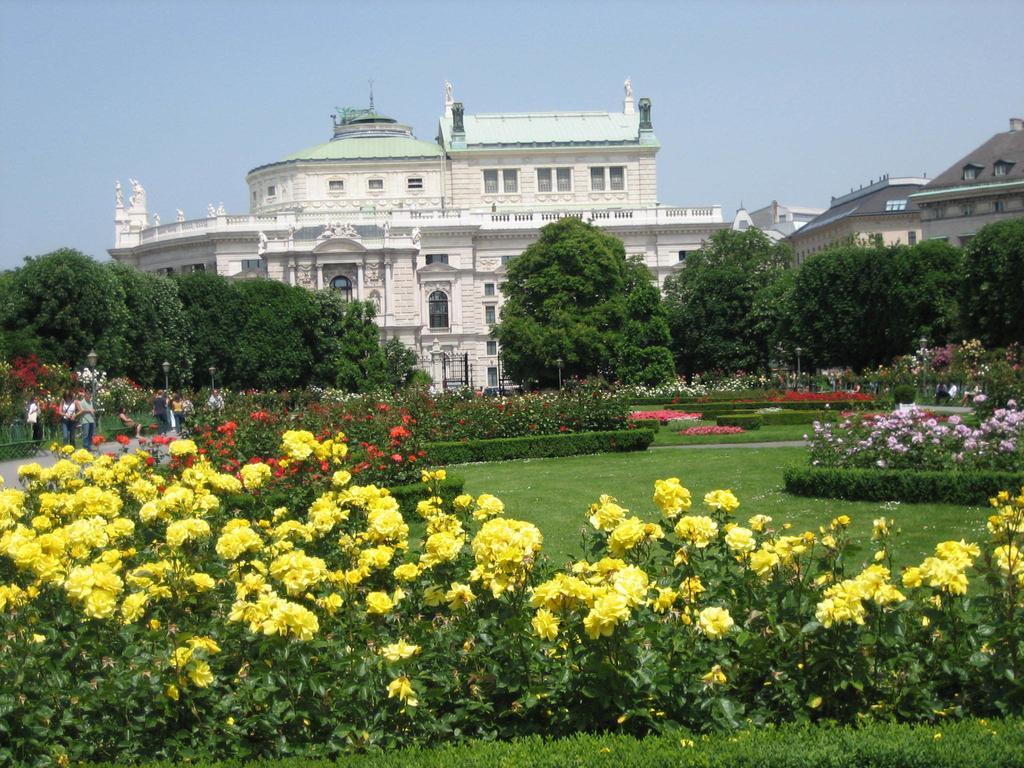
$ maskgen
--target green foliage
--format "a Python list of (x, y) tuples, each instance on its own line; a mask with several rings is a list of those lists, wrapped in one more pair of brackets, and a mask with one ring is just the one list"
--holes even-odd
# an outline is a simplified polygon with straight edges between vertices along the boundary
[(24, 348), (26, 336), (36, 339), (40, 356), (47, 361), (81, 368), (88, 352), (94, 348), (109, 369), (119, 371), (125, 366), (131, 354), (124, 337), (129, 321), (123, 289), (108, 269), (76, 250), (62, 249), (46, 255), (27, 258), (24, 265), (4, 279), (3, 301), (0, 305), (0, 325), (8, 336), (5, 345), (15, 351), (15, 345)]
[(745, 231), (723, 230), (715, 233), (699, 250), (689, 256), (685, 267), (665, 282), (665, 302), (678, 366), (688, 375), (701, 371), (719, 369), (767, 370), (772, 349), (788, 335), (787, 308), (792, 279), (786, 276), (790, 257), (788, 246), (773, 243), (761, 230), (752, 229)]
[(893, 394), (894, 402), (898, 404), (909, 404), (915, 402), (917, 395), (916, 387), (912, 385), (899, 385), (893, 388)]
[[(754, 411), (774, 407), (782, 407), (786, 411), (807, 411), (816, 413), (821, 411), (827, 403), (821, 401), (775, 401), (758, 400), (745, 402), (695, 402), (678, 404), (674, 403), (666, 405), (665, 409), (686, 412), (700, 412), (706, 419), (717, 415), (745, 411)], [(840, 411), (871, 409), (876, 405), (875, 401), (867, 400), (855, 400), (853, 401), (834, 401), (828, 402), (829, 410)]]
[(784, 489), (795, 495), (867, 501), (896, 501), (914, 503), (984, 504), (1003, 488), (1020, 488), (1024, 482), (1024, 472), (966, 471), (929, 471), (902, 469), (880, 469), (791, 466), (784, 470)]
[(435, 481), (429, 486), (421, 482), (404, 485), (398, 485), (388, 488), (398, 503), (400, 511), (406, 518), (415, 518), (417, 505), (419, 501), (426, 499), (435, 494), (443, 499), (446, 504), (450, 504), (455, 497), (463, 493), (465, 482), (463, 478), (456, 475), (448, 474), (445, 480)]
[(662, 421), (656, 418), (640, 418), (636, 419), (630, 419), (630, 423), (637, 428), (650, 429), (656, 431), (660, 429), (663, 423)]
[(1020, 311), (1024, 303), (1024, 219), (1018, 218), (992, 223), (982, 228), (968, 244), (962, 284), (962, 298), (965, 328), (968, 335), (978, 337), (989, 347), (1005, 346), (1013, 342), (1024, 343), (1024, 312)]
[(783, 411), (771, 411), (760, 414), (764, 426), (779, 426), (805, 424), (809, 425), (816, 421), (835, 421), (838, 415), (838, 411), (826, 410), (813, 410), (793, 409), (788, 406)]
[(627, 451), (645, 451), (654, 438), (654, 431), (649, 429), (627, 430), (540, 435), (524, 437), (427, 443), (424, 447), (427, 453), (427, 462), (439, 466), (472, 462), (493, 461), (527, 458), (541, 458)]
[[(862, 768), (868, 766), (891, 768), (969, 768), (1014, 768), (1024, 747), (1024, 727), (1018, 718), (990, 720), (974, 719), (922, 726), (873, 723), (854, 728), (848, 727), (796, 725), (751, 729), (732, 734), (695, 735), (682, 731), (671, 731), (639, 740), (624, 734), (580, 734), (569, 738), (549, 740), (538, 735), (509, 742), (479, 741), (430, 749), (416, 748), (346, 757), (336, 761), (300, 758), (260, 763), (265, 768), (477, 768), (481, 766), (528, 766), (532, 768), (564, 768), (568, 766), (651, 768), (762, 768), (767, 765), (776, 768)], [(208, 762), (201, 760), (191, 763), (196, 768), (242, 768), (244, 761)], [(174, 763), (151, 763), (146, 768), (178, 768)], [(124, 768), (119, 764), (99, 764), (94, 768)]]
[(755, 430), (760, 428), (764, 422), (761, 415), (752, 413), (732, 413), (718, 416), (715, 420), (717, 426), (727, 426), (740, 427), (746, 430)]
[[(105, 266), (121, 287), (125, 300), (125, 307), (132, 321), (126, 325), (123, 339), (126, 352), (123, 365), (118, 371), (147, 386), (163, 386), (162, 361), (171, 362), (172, 386), (192, 387), (193, 362), (189, 341), (191, 333), (176, 282), (115, 262)], [(105, 360), (102, 367), (110, 368)]]
[(961, 251), (943, 243), (923, 242), (911, 247), (901, 246), (887, 247), (877, 242), (867, 245), (845, 244), (829, 248), (808, 258), (798, 271), (791, 305), (795, 338), (804, 348), (812, 364), (820, 366), (848, 366), (858, 369), (886, 363), (894, 357), (915, 349), (922, 334), (935, 344), (946, 343), (958, 334), (958, 296), (963, 258)]
[(628, 377), (629, 381), (648, 382), (670, 373), (665, 355), (659, 351), (664, 342), (664, 317), (660, 309), (660, 298), (640, 265), (627, 262), (622, 241), (572, 217), (544, 226), (537, 240), (510, 264), (503, 292), (507, 298), (493, 336), (501, 341), (504, 369), (515, 379), (552, 387), (558, 380), (558, 360), (562, 360), (563, 373), (567, 378), (600, 375), (613, 380)]
[(240, 297), (231, 281), (214, 273), (198, 272), (174, 277), (190, 331), (189, 347), (198, 369), (193, 380), (193, 385), (200, 385), (206, 381), (206, 371), (211, 365), (217, 368), (217, 380), (228, 385), (247, 385), (235, 369), (236, 347), (236, 333), (244, 319)]
[(248, 280), (236, 284), (241, 312), (241, 321), (234, 333), (234, 371), (238, 380), (265, 390), (298, 386), (308, 380), (313, 361), (310, 345), (316, 313), (311, 294), (304, 289), (270, 280)]
[(314, 382), (342, 389), (349, 392), (365, 391), (385, 385), (385, 360), (381, 354), (378, 328), (374, 322), (375, 308), (370, 302), (346, 302), (337, 291), (323, 290), (311, 295), (316, 314), (312, 340), (312, 378)]

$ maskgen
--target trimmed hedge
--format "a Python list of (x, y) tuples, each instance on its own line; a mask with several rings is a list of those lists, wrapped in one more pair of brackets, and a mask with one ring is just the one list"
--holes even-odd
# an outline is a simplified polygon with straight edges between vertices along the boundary
[(912, 503), (949, 503), (969, 505), (983, 505), (1000, 490), (1020, 488), (1024, 481), (1024, 472), (994, 472), (974, 471), (954, 472), (888, 469), (844, 468), (791, 466), (784, 469), (784, 489), (794, 495), (869, 501), (898, 501)]
[(910, 404), (916, 401), (917, 394), (916, 387), (909, 385), (900, 385), (893, 388), (893, 399), (896, 404)]
[(654, 438), (654, 429), (634, 429), (613, 431), (570, 433), (510, 438), (487, 439), (459, 442), (443, 442), (429, 443), (424, 446), (428, 462), (437, 466), (460, 463), (498, 461), (526, 458), (543, 458), (623, 451), (645, 451)]
[(762, 415), (753, 413), (729, 413), (716, 417), (716, 426), (729, 426), (740, 427), (747, 430), (755, 430), (760, 428), (764, 423)]
[[(536, 736), (508, 742), (478, 741), (429, 749), (414, 748), (344, 757), (333, 760), (295, 758), (259, 761), (264, 768), (476, 768), (484, 766), (522, 766), (532, 768), (563, 768), (571, 766), (650, 768), (863, 768), (867, 766), (891, 768), (1020, 768), (1024, 751), (1024, 720), (1008, 719), (949, 721), (936, 726), (871, 723), (856, 728), (806, 725), (768, 726), (702, 736), (673, 731), (639, 740), (627, 735), (580, 735), (570, 738), (548, 741)], [(241, 768), (254, 764), (243, 759), (221, 762), (191, 761), (192, 768)], [(149, 768), (170, 768), (181, 763), (148, 763)], [(104, 763), (93, 768), (122, 768), (121, 764)]]
[(779, 412), (770, 412), (759, 414), (765, 426), (797, 425), (804, 424), (809, 425), (816, 421), (836, 421), (838, 412), (824, 411), (791, 410), (787, 409)]
[(701, 412), (707, 418), (712, 418), (717, 415), (745, 411), (754, 411), (766, 408), (778, 407), (790, 411), (833, 411), (837, 413), (841, 411), (873, 409), (878, 405), (876, 401), (839, 401), (828, 403), (816, 401), (798, 402), (774, 401), (758, 401), (754, 402), (669, 404), (664, 407), (669, 410)]
[(630, 419), (628, 422), (637, 428), (659, 430), (663, 424), (661, 420), (654, 418), (641, 418), (637, 419)]

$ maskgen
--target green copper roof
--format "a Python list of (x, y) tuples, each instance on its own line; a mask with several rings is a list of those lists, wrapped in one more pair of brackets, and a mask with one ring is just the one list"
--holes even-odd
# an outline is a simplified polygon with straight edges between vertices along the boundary
[(351, 136), (343, 139), (327, 142), (289, 155), (283, 158), (281, 162), (301, 160), (349, 160), (434, 158), (442, 155), (442, 148), (437, 144), (404, 136), (358, 137)]
[[(641, 143), (638, 112), (632, 114), (599, 112), (542, 112), (532, 113), (464, 115), (465, 141), (467, 149), (494, 149), (530, 146), (584, 146), (591, 145), (624, 146), (633, 145), (658, 146), (652, 134), (647, 134)], [(446, 148), (451, 146), (453, 125), (451, 117), (441, 119), (441, 132)]]

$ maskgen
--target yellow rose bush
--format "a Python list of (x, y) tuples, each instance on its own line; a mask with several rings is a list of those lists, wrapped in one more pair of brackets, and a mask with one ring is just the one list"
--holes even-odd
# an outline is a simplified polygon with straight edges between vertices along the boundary
[[(146, 454), (63, 458), (50, 468), (22, 466), (17, 484), (0, 486), (0, 748), (10, 761), (196, 759), (332, 754), (462, 738), (615, 730), (638, 734), (681, 727), (706, 730), (798, 720), (933, 720), (970, 715), (1020, 715), (1024, 652), (1024, 493), (993, 498), (987, 542), (943, 541), (921, 562), (898, 572), (891, 561), (899, 532), (895, 520), (875, 520), (872, 550), (858, 555), (842, 516), (812, 531), (794, 531), (762, 515), (744, 516), (742, 500), (725, 488), (693, 496), (677, 477), (656, 482), (648, 514), (605, 494), (578, 515), (584, 543), (580, 558), (556, 567), (544, 557), (542, 528), (516, 518), (490, 494), (441, 499), (442, 470), (423, 471), (423, 499), (408, 520), (388, 489), (352, 483), (343, 436), (285, 432), (274, 464), (256, 462), (224, 474), (188, 444), (171, 451), (170, 464), (151, 463)], [(276, 493), (272, 466), (288, 466), (289, 494)]]

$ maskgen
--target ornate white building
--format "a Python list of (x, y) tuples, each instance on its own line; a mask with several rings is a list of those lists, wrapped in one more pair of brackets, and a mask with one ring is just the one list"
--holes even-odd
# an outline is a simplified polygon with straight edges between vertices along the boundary
[(622, 112), (552, 112), (467, 115), (445, 83), (445, 108), (435, 143), (415, 139), (410, 128), (371, 110), (338, 109), (331, 140), (251, 170), (246, 179), (250, 190), (250, 214), (232, 215), (211, 203), (205, 217), (186, 220), (179, 208), (176, 222), (164, 224), (150, 218), (144, 189), (134, 180), (127, 205), (117, 183), (113, 258), (145, 271), (165, 274), (203, 270), (234, 278), (269, 278), (309, 288), (339, 290), (348, 298), (374, 302), (383, 338), (398, 338), (417, 352), (422, 367), (439, 383), (467, 382), (477, 386), (496, 386), (500, 373), (498, 345), (488, 334), (499, 317), (506, 264), (534, 241), (541, 227), (566, 215), (588, 220), (623, 240), (627, 254), (642, 257), (660, 286), (712, 232), (726, 227), (718, 205), (690, 207), (664, 206), (657, 202), (656, 154), (660, 146), (653, 132), (650, 99), (641, 98), (635, 108), (630, 80), (626, 81)]

